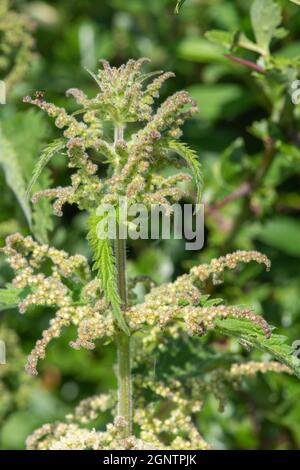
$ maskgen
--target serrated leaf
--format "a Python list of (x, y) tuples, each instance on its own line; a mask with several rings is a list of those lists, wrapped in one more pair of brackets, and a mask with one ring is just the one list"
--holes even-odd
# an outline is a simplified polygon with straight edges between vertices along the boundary
[(89, 217), (88, 224), (89, 226), (88, 241), (93, 252), (93, 258), (94, 262), (93, 269), (98, 272), (98, 276), (101, 281), (101, 286), (103, 289), (106, 300), (110, 303), (116, 319), (121, 329), (128, 335), (131, 335), (121, 310), (121, 300), (118, 292), (117, 275), (115, 260), (110, 239), (107, 237), (102, 239), (98, 237), (97, 228), (98, 223), (102, 220), (100, 216), (93, 214)]
[[(32, 226), (32, 231), (35, 237), (40, 243), (47, 244), (48, 242), (48, 234), (53, 228), (53, 220), (52, 222), (53, 210), (51, 204), (47, 198), (41, 198), (33, 205), (33, 210), (32, 219), (33, 217)], [(42, 189), (47, 188), (51, 185), (51, 181), (46, 171), (44, 171), (43, 175), (39, 179), (38, 187)]]
[[(22, 173), (26, 188), (27, 187), (36, 164), (37, 158), (41, 151), (47, 136), (47, 128), (44, 116), (36, 111), (32, 109), (26, 112), (18, 112), (6, 118), (2, 122), (2, 126), (4, 133), (8, 140), (12, 143), (18, 163), (19, 168)], [(43, 243), (48, 243), (48, 232), (53, 228), (52, 217), (52, 209), (51, 202), (45, 198), (41, 198), (31, 208), (32, 220), (31, 229), (33, 234), (37, 240)], [(34, 191), (39, 191), (51, 186), (51, 180), (49, 170), (45, 168), (34, 187)]]
[(257, 44), (263, 48), (266, 53), (268, 53), (271, 40), (277, 28), (281, 23), (282, 19), (281, 8), (278, 3), (272, 0), (254, 0), (251, 9), (251, 20), (252, 26), (256, 40)]
[(23, 175), (14, 147), (12, 143), (4, 134), (2, 127), (0, 127), (0, 164), (3, 168), (7, 185), (9, 186), (15, 195), (23, 211), (29, 225), (31, 227), (32, 216), (30, 206), (26, 199), (26, 184)]
[(65, 146), (65, 141), (62, 139), (56, 139), (43, 150), (39, 159), (33, 170), (32, 176), (27, 188), (26, 195), (27, 200), (29, 199), (33, 188), (41, 174), (43, 170), (51, 159), (53, 157), (61, 151)]
[(237, 338), (244, 343), (261, 351), (269, 354), (290, 368), (299, 379), (300, 377), (300, 360), (293, 356), (294, 350), (286, 342), (286, 337), (280, 335), (274, 334), (268, 339), (262, 332), (259, 327), (247, 320), (227, 319), (222, 320), (218, 318), (215, 322), (216, 330), (223, 334)]
[(202, 184), (203, 184), (201, 170), (201, 165), (197, 153), (193, 149), (189, 148), (187, 144), (174, 140), (170, 140), (168, 143), (169, 148), (174, 151), (185, 160), (187, 164), (190, 168), (193, 174), (195, 180), (197, 191), (197, 204), (201, 204), (201, 200)]

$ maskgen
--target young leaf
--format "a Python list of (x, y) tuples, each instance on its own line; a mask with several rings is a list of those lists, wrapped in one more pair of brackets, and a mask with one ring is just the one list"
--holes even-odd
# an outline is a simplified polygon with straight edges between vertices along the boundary
[(269, 354), (290, 368), (299, 379), (300, 377), (300, 360), (293, 356), (293, 349), (287, 345), (285, 336), (274, 334), (268, 339), (257, 326), (247, 320), (227, 319), (221, 320), (219, 319), (215, 321), (216, 328), (220, 333), (237, 338), (244, 343), (261, 351)]
[(27, 201), (29, 198), (33, 187), (37, 181), (43, 170), (48, 163), (51, 159), (53, 157), (61, 151), (65, 146), (65, 141), (62, 139), (56, 139), (44, 149), (35, 167), (30, 181), (27, 188), (26, 195)]
[(271, 40), (277, 28), (281, 23), (282, 19), (281, 8), (278, 3), (273, 0), (254, 0), (251, 9), (251, 20), (253, 29), (257, 44), (263, 48), (266, 54), (268, 53)]
[(174, 140), (170, 140), (168, 143), (169, 148), (174, 151), (180, 156), (184, 159), (190, 168), (194, 176), (197, 189), (197, 204), (201, 203), (202, 179), (201, 169), (201, 165), (199, 161), (197, 153), (193, 149), (189, 148), (187, 144)]
[(130, 335), (129, 329), (126, 323), (121, 310), (121, 301), (118, 293), (116, 265), (110, 239), (107, 237), (102, 239), (98, 237), (97, 228), (98, 223), (102, 220), (100, 216), (94, 214), (89, 217), (88, 223), (89, 227), (88, 240), (93, 253), (93, 258), (94, 262), (93, 269), (98, 271), (98, 275), (101, 281), (101, 285), (104, 291), (105, 298), (110, 302), (115, 317), (121, 329), (128, 335)]
[(3, 168), (7, 184), (11, 189), (14, 193), (23, 211), (29, 225), (31, 227), (32, 216), (30, 207), (26, 198), (26, 186), (16, 153), (12, 143), (8, 140), (4, 134), (3, 130), (0, 126), (0, 164)]

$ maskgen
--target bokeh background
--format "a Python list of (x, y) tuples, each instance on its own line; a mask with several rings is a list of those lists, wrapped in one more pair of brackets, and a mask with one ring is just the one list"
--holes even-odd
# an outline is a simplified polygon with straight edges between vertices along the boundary
[[(292, 342), (300, 338), (300, 283), (299, 272), (300, 250), (300, 193), (300, 158), (291, 164), (285, 160), (272, 170), (265, 185), (255, 196), (255, 211), (246, 211), (242, 198), (215, 211), (214, 204), (228, 195), (245, 180), (250, 164), (262, 158), (260, 142), (248, 131), (252, 123), (268, 115), (248, 69), (226, 59), (221, 49), (207, 40), (203, 34), (210, 29), (243, 30), (251, 37), (249, 0), (187, 0), (179, 15), (174, 15), (175, 0), (137, 0), (13, 1), (16, 9), (29, 15), (35, 23), (34, 33), (36, 54), (24, 79), (15, 86), (6, 106), (1, 106), (1, 117), (23, 162), (28, 154), (37, 159), (44, 144), (57, 135), (50, 121), (38, 111), (28, 112), (28, 106), (22, 103), (22, 97), (38, 90), (43, 91), (47, 100), (66, 106), (65, 90), (71, 87), (83, 88), (89, 95), (96, 92), (95, 84), (84, 68), (95, 69), (99, 58), (106, 58), (117, 66), (130, 58), (150, 57), (149, 70), (172, 70), (177, 76), (164, 85), (162, 97), (181, 89), (188, 89), (199, 103), (199, 114), (185, 125), (185, 139), (198, 153), (202, 165), (205, 184), (204, 199), (207, 205), (205, 246), (201, 252), (186, 252), (182, 241), (154, 242), (139, 241), (129, 246), (129, 271), (135, 274), (147, 274), (160, 283), (174, 278), (194, 264), (236, 249), (259, 249), (271, 258), (273, 267), (270, 273), (262, 273), (261, 268), (251, 265), (237, 276), (228, 275), (225, 285), (216, 287), (214, 291), (234, 303), (251, 305)], [(4, 311), (0, 312), (0, 339), (4, 337), (8, 345), (6, 366), (0, 366), (0, 449), (22, 449), (27, 435), (41, 424), (62, 418), (80, 399), (116, 387), (114, 371), (115, 350), (110, 346), (92, 351), (75, 351), (67, 347), (73, 331), (66, 333), (50, 345), (46, 359), (42, 362), (38, 378), (28, 378), (23, 371), (26, 356), (48, 322), (52, 312), (36, 309), (22, 317), (16, 310)], [(201, 429), (207, 440), (219, 449), (296, 449), (300, 447), (300, 388), (296, 378), (272, 375), (259, 377), (248, 382), (241, 392), (229, 392), (229, 402), (221, 415), (214, 400), (209, 401), (202, 412)], [(49, 237), (51, 243), (72, 253), (89, 254), (85, 238), (85, 216), (72, 207), (66, 207), (62, 219), (53, 218), (53, 228)], [(2, 245), (6, 235), (15, 231), (28, 232), (26, 221), (13, 192), (6, 184), (0, 168), (0, 241)], [(297, 7), (284, 0), (284, 22), (290, 33), (281, 42), (281, 54), (291, 57), (300, 51), (300, 14)], [(49, 175), (50, 184), (61, 185), (69, 180), (64, 158), (52, 159)], [(7, 283), (13, 275), (0, 255), (0, 285)], [(166, 366), (157, 362), (156, 369)]]

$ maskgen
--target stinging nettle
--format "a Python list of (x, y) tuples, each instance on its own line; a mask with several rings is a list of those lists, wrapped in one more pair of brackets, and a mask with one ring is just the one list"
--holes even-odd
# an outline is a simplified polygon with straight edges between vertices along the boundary
[[(117, 214), (120, 198), (126, 197), (132, 202), (147, 205), (160, 204), (168, 209), (186, 194), (177, 183), (186, 182), (188, 173), (178, 171), (175, 176), (164, 177), (160, 171), (166, 165), (181, 169), (183, 162), (190, 168), (197, 187), (197, 203), (201, 198), (202, 178), (198, 155), (182, 141), (182, 124), (198, 110), (194, 101), (186, 91), (175, 93), (158, 106), (155, 101), (165, 80), (172, 77), (172, 73), (142, 73), (142, 67), (148, 59), (140, 59), (115, 68), (105, 60), (97, 74), (90, 72), (99, 89), (95, 97), (89, 99), (83, 91), (73, 88), (66, 95), (76, 100), (79, 109), (70, 115), (66, 110), (45, 101), (42, 94), (24, 98), (25, 102), (38, 106), (55, 120), (55, 125), (62, 130), (62, 136), (47, 147), (36, 166), (28, 191), (28, 197), (45, 166), (55, 154), (66, 152), (69, 167), (72, 171), (70, 185), (36, 192), (32, 197), (33, 203), (43, 197), (52, 198), (55, 215), (62, 216), (64, 203), (74, 204), (88, 213), (87, 239), (93, 256), (93, 267), (83, 255), (73, 255), (19, 234), (10, 235), (3, 250), (15, 274), (11, 287), (19, 300), (19, 309), (22, 314), (31, 306), (44, 306), (54, 308), (56, 313), (29, 356), (26, 369), (30, 374), (37, 374), (37, 362), (43, 358), (49, 342), (60, 335), (62, 328), (75, 325), (78, 336), (71, 342), (70, 347), (94, 349), (98, 340), (115, 342), (118, 350), (117, 366), (118, 390), (83, 400), (64, 422), (45, 424), (27, 439), (28, 449), (206, 449), (210, 447), (200, 434), (195, 419), (208, 395), (214, 394), (223, 406), (226, 396), (226, 386), (238, 386), (243, 377), (270, 371), (300, 374), (299, 363), (276, 346), (279, 340), (265, 320), (250, 308), (227, 305), (223, 299), (210, 298), (205, 289), (208, 282), (221, 283), (226, 270), (236, 269), (240, 263), (256, 262), (270, 269), (271, 263), (266, 256), (256, 251), (238, 251), (193, 268), (173, 282), (157, 286), (147, 279), (126, 279), (126, 240), (100, 238), (96, 231), (104, 216), (96, 210), (104, 204), (114, 205)], [(188, 336), (201, 337), (214, 330), (239, 339), (242, 344), (274, 355), (278, 361), (233, 364), (227, 369), (217, 367), (203, 376), (154, 378), (149, 371), (149, 360), (158, 348), (162, 353), (168, 349), (167, 342)], [(100, 414), (110, 410), (113, 422), (102, 432), (91, 426)], [(139, 282), (145, 282), (146, 295), (142, 302), (137, 301), (133, 288)], [(108, 164), (107, 177), (99, 178), (98, 167)], [(46, 261), (51, 268), (46, 274), (42, 270)]]

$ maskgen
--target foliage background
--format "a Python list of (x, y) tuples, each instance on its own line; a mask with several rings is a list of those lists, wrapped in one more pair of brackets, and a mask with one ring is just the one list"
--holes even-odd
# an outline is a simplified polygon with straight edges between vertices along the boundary
[[(271, 272), (264, 274), (255, 266), (250, 266), (237, 277), (228, 277), (225, 286), (215, 288), (215, 293), (240, 304), (252, 305), (292, 341), (300, 339), (300, 281), (299, 277), (300, 241), (299, 209), (300, 158), (292, 160), (287, 152), (268, 174), (267, 182), (254, 194), (254, 210), (246, 211), (242, 198), (215, 211), (212, 204), (221, 200), (244, 182), (250, 165), (259, 163), (263, 157), (260, 143), (249, 131), (250, 125), (268, 115), (248, 70), (226, 59), (222, 50), (205, 39), (204, 35), (209, 29), (243, 30), (251, 37), (249, 10), (251, 0), (190, 0), (185, 3), (179, 15), (174, 16), (174, 0), (138, 0), (66, 1), (20, 1), (13, 2), (16, 8), (29, 14), (35, 22), (36, 56), (25, 79), (15, 87), (8, 104), (0, 109), (6, 131), (13, 139), (20, 163), (29, 172), (43, 145), (55, 133), (42, 113), (29, 112), (20, 98), (37, 90), (44, 90), (48, 101), (65, 105), (64, 90), (74, 86), (93, 92), (95, 87), (84, 67), (95, 69), (98, 57), (105, 58), (118, 65), (130, 58), (151, 57), (151, 70), (161, 69), (175, 71), (177, 77), (164, 86), (165, 96), (182, 88), (189, 89), (199, 103), (200, 114), (185, 126), (185, 138), (198, 152), (202, 163), (205, 183), (204, 199), (207, 206), (205, 247), (200, 253), (186, 252), (181, 241), (159, 243), (139, 241), (129, 246), (129, 268), (132, 273), (147, 273), (159, 283), (174, 278), (193, 264), (236, 249), (259, 249), (271, 258), (273, 265)], [(116, 386), (113, 368), (116, 352), (110, 347), (93, 351), (74, 351), (67, 346), (71, 335), (67, 333), (50, 346), (48, 355), (41, 365), (39, 379), (29, 379), (22, 373), (24, 358), (48, 322), (52, 312), (34, 310), (23, 318), (14, 310), (0, 312), (0, 338), (10, 335), (6, 371), (1, 367), (0, 374), (3, 378), (0, 388), (0, 449), (21, 449), (28, 434), (40, 424), (63, 417), (80, 399)], [(296, 449), (300, 447), (300, 388), (295, 378), (271, 375), (248, 381), (241, 393), (227, 391), (230, 399), (222, 415), (218, 411), (218, 404), (212, 399), (201, 414), (200, 427), (207, 440), (216, 448), (235, 449)], [(71, 207), (66, 207), (63, 219), (53, 219), (53, 230), (50, 236), (51, 243), (70, 252), (88, 254), (85, 238), (84, 216)], [(28, 232), (27, 223), (13, 193), (5, 183), (4, 175), (0, 173), (1, 194), (0, 207), (0, 244), (6, 235), (14, 231)], [(281, 54), (293, 58), (300, 46), (300, 9), (287, 1), (280, 1), (284, 8), (284, 22), (290, 33), (281, 42)], [(51, 161), (49, 174), (45, 176), (60, 185), (69, 179), (62, 156)], [(153, 372), (159, 374), (159, 369), (171, 367), (178, 359), (171, 356), (161, 362), (153, 358)], [(11, 280), (11, 273), (1, 255), (0, 264), (0, 284)], [(221, 353), (224, 344), (219, 341), (218, 346)]]

